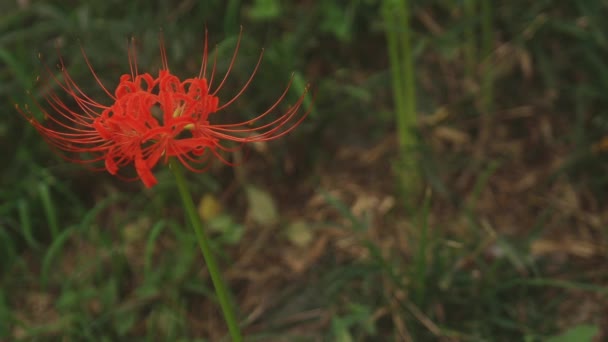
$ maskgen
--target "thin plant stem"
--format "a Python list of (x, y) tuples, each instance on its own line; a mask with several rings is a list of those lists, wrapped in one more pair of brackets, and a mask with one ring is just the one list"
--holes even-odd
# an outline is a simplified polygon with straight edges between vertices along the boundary
[(225, 18), (225, 34), (231, 34), (235, 33), (236, 28), (238, 28), (240, 8), (241, 6), (241, 0), (229, 0), (227, 6)]
[(411, 43), (410, 10), (409, 0), (384, 0), (383, 7), (383, 14), (386, 24), (386, 33), (391, 71), (393, 94), (396, 110), (397, 133), (399, 141), (401, 157), (400, 163), (403, 167), (401, 180), (404, 190), (414, 192), (419, 182), (419, 176), (416, 169), (417, 163), (414, 149), (417, 145), (418, 140), (414, 130), (417, 122), (416, 113), (415, 88), (414, 65), (414, 55)]
[(481, 6), (480, 10), (481, 18), (481, 55), (483, 59), (482, 68), (480, 96), (481, 96), (480, 102), (481, 116), (480, 128), (475, 156), (478, 161), (483, 159), (484, 147), (491, 138), (492, 123), (493, 119), (493, 86), (494, 78), (492, 70), (492, 59), (494, 38), (492, 18), (492, 0), (481, 0)]
[(411, 34), (409, 0), (403, 0), (399, 2), (398, 11), (398, 16), (402, 19), (403, 30), (400, 35), (401, 47), (401, 52), (403, 60), (403, 75), (405, 88), (403, 91), (405, 108), (401, 116), (402, 123), (400, 128), (402, 140), (405, 146), (410, 147), (416, 144), (416, 138), (412, 131), (416, 125), (415, 79), (414, 72), (413, 51), (411, 47)]
[(492, 111), (493, 97), (493, 92), (492, 85), (493, 87), (492, 59), (494, 36), (493, 28), (492, 9), (493, 2), (490, 0), (482, 0), (481, 13), (482, 20), (481, 24), (482, 38), (482, 53), (484, 60), (483, 70), (482, 89), (481, 87), (482, 95), (483, 109), (486, 115), (490, 115)]
[(416, 124), (415, 80), (414, 78), (413, 55), (410, 39), (411, 34), (410, 29), (410, 21), (409, 4), (407, 0), (385, 0), (384, 9), (384, 16), (388, 27), (386, 30), (393, 83), (393, 90), (397, 114), (397, 127), (400, 144), (403, 149), (411, 148), (416, 142), (416, 138), (412, 131)]
[(420, 235), (417, 244), (417, 252), (414, 260), (413, 277), (415, 279), (414, 292), (416, 302), (421, 305), (425, 301), (426, 297), (428, 274), (429, 260), (427, 256), (430, 245), (432, 242), (429, 236), (429, 220), (432, 191), (427, 190), (424, 195), (424, 201), (421, 209), (418, 214), (420, 215)]
[(51, 235), (52, 240), (54, 241), (58, 238), (59, 234), (59, 226), (58, 222), (55, 208), (52, 200), (48, 186), (46, 183), (40, 182), (38, 188), (39, 192), (44, 211), (47, 219), (48, 226), (50, 227)]
[(398, 129), (399, 141), (400, 145), (404, 144), (401, 136), (402, 132), (402, 120), (400, 120), (401, 112), (405, 106), (404, 102), (405, 98), (402, 96), (404, 87), (403, 72), (402, 68), (403, 66), (399, 57), (399, 42), (397, 30), (397, 25), (398, 21), (395, 17), (392, 1), (385, 1), (383, 8), (383, 12), (386, 24), (387, 25), (386, 30), (388, 50), (391, 69), (392, 88), (395, 105)]
[(473, 79), (477, 62), (476, 60), (477, 56), (476, 49), (475, 23), (477, 22), (476, 7), (476, 0), (464, 0), (464, 7), (465, 19), (467, 23), (464, 34), (465, 34), (465, 43), (464, 50), (466, 70), (466, 76)]
[(179, 161), (172, 159), (169, 163), (170, 168), (175, 176), (181, 199), (185, 208), (187, 216), (196, 234), (197, 240), (210, 274), (228, 329), (233, 342), (238, 342), (242, 341), (242, 337), (238, 323), (230, 300), (229, 293), (222, 279), (219, 269), (212, 252), (209, 240), (204, 231), (193, 201), (192, 196), (189, 190)]

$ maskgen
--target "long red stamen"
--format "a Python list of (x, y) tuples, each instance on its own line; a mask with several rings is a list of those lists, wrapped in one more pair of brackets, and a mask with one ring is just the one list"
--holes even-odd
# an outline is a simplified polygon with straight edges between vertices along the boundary
[[(232, 56), (227, 70), (222, 80), (219, 85), (213, 93), (211, 93), (212, 96), (216, 96), (217, 94), (221, 89), (225, 83), (228, 77), (229, 76), (237, 56), (238, 56), (238, 52), (240, 45), (242, 33), (242, 27), (241, 27), (237, 40), (237, 42)], [(214, 70), (215, 68), (215, 61), (214, 63)], [(211, 87), (211, 84), (208, 86)]]
[[(87, 164), (101, 164), (110, 173), (126, 180), (140, 179), (148, 188), (158, 183), (152, 172), (156, 164), (175, 157), (188, 169), (194, 172), (205, 172), (212, 161), (217, 160), (227, 165), (235, 165), (224, 156), (242, 148), (248, 143), (273, 140), (283, 136), (295, 129), (310, 113), (310, 108), (303, 113), (300, 109), (309, 91), (307, 87), (293, 105), (273, 119), (268, 119), (286, 99), (293, 82), (293, 75), (276, 101), (262, 113), (245, 121), (229, 124), (215, 124), (209, 121), (211, 114), (215, 113), (214, 117), (227, 110), (250, 86), (259, 69), (264, 53), (263, 49), (246, 81), (230, 99), (220, 104), (219, 93), (226, 85), (229, 76), (235, 65), (241, 43), (242, 27), (227, 69), (218, 86), (214, 88), (218, 52), (215, 48), (210, 74), (207, 80), (209, 62), (207, 29), (205, 35), (200, 69), (197, 77), (181, 80), (170, 72), (165, 42), (162, 33), (159, 40), (161, 67), (157, 76), (139, 73), (134, 38), (128, 42), (127, 51), (130, 73), (122, 76), (112, 92), (104, 86), (83, 49), (81, 51), (87, 65), (97, 84), (109, 99), (109, 105), (105, 105), (91, 98), (72, 78), (60, 57), (61, 77), (56, 76), (46, 67), (48, 78), (74, 102), (70, 106), (52, 91), (45, 95), (47, 108), (37, 103), (38, 110), (45, 114), (46, 123), (36, 120), (27, 107), (17, 109), (66, 160)], [(138, 176), (133, 178), (122, 176), (119, 170), (131, 166)], [(152, 113), (155, 108), (164, 111), (160, 117)], [(80, 159), (73, 158), (75, 153)]]

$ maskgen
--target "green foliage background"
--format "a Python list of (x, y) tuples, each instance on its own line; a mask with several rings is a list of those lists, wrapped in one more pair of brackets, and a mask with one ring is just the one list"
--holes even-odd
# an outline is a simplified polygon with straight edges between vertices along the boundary
[[(235, 119), (251, 117), (273, 103), (294, 73), (291, 103), (310, 81), (315, 92), (314, 112), (293, 134), (252, 153), (245, 165), (234, 169), (218, 167), (205, 174), (189, 175), (193, 192), (199, 196), (226, 276), (241, 308), (240, 317), (251, 341), (539, 341), (544, 340), (577, 341), (608, 337), (607, 287), (606, 174), (608, 110), (608, 3), (604, 1), (534, 1), (444, 0), (404, 2), (412, 14), (409, 27), (387, 25), (380, 10), (391, 0), (323, 1), (254, 0), (250, 1), (43, 1), (2, 1), (0, 4), (0, 189), (0, 340), (46, 341), (71, 340), (219, 341), (227, 338), (191, 229), (186, 226), (173, 181), (166, 169), (158, 166), (159, 185), (150, 190), (66, 162), (55, 155), (17, 111), (14, 104), (33, 106), (42, 94), (37, 78), (47, 65), (53, 71), (61, 55), (75, 81), (93, 97), (104, 99), (81, 54), (81, 46), (105, 85), (128, 71), (127, 40), (136, 37), (140, 70), (156, 71), (161, 62), (157, 43), (162, 29), (172, 71), (185, 77), (199, 72), (205, 28), (218, 52), (218, 70), (225, 71), (242, 24), (242, 43), (230, 84), (236, 87), (248, 77), (263, 47), (265, 59), (250, 90), (233, 106)], [(396, 142), (394, 103), (386, 32), (411, 35), (418, 119), (414, 132), (420, 141), (414, 151), (400, 151)], [(414, 155), (421, 176), (420, 193), (400, 193), (401, 157)], [(394, 204), (387, 209), (357, 210), (356, 202), (371, 193)], [(388, 146), (373, 163), (360, 162), (378, 146)], [(287, 259), (295, 258), (303, 261), (301, 272)], [(220, 203), (220, 214), (209, 208)]]

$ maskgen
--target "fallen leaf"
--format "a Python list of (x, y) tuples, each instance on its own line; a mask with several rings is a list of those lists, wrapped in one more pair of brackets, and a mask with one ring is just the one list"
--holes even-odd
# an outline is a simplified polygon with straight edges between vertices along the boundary
[(244, 227), (236, 222), (228, 215), (222, 214), (209, 221), (208, 224), (209, 228), (213, 231), (221, 234), (220, 240), (228, 244), (234, 244), (239, 243), (244, 233)]
[(207, 221), (213, 220), (215, 218), (220, 214), (222, 210), (221, 205), (214, 195), (210, 194), (205, 194), (201, 199), (198, 206), (198, 213), (202, 220)]
[(457, 146), (467, 145), (471, 141), (471, 137), (465, 132), (452, 127), (442, 126), (437, 126), (433, 131), (433, 136), (437, 138), (442, 141), (453, 144)]
[(289, 241), (295, 245), (299, 247), (304, 247), (309, 246), (313, 239), (313, 233), (311, 229), (307, 223), (303, 221), (299, 220), (291, 223), (286, 230), (286, 234)]
[(329, 240), (328, 236), (324, 235), (315, 241), (312, 245), (305, 249), (297, 249), (293, 248), (285, 250), (283, 256), (283, 260), (292, 271), (297, 274), (300, 274), (310, 268), (323, 255)]
[(246, 191), (249, 206), (248, 211), (248, 216), (256, 223), (263, 225), (273, 225), (277, 223), (278, 219), (278, 213), (275, 202), (271, 195), (267, 192), (252, 186), (247, 186)]

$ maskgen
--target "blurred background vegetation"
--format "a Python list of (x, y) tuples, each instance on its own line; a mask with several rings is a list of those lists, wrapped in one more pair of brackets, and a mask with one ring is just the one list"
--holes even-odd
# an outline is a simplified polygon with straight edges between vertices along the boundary
[(172, 71), (186, 78), (196, 74), (200, 65), (205, 26), (209, 31), (210, 44), (218, 49), (220, 71), (226, 68), (242, 24), (244, 35), (230, 83), (235, 88), (246, 80), (262, 48), (266, 55), (253, 85), (232, 108), (235, 119), (251, 117), (275, 101), (294, 72), (295, 82), (288, 101), (293, 103), (308, 81), (316, 93), (312, 115), (286, 139), (254, 147), (243, 166), (232, 168), (218, 165), (205, 174), (189, 174), (191, 187), (236, 300), (242, 325), (251, 341), (602, 341), (608, 338), (608, 217), (607, 208), (608, 164), (608, 2), (604, 0), (570, 1), (411, 0), (299, 1), (263, 0), (50, 1), (20, 0), (0, 3), (0, 151), (4, 161), (0, 168), (0, 341), (226, 341), (226, 330), (191, 229), (187, 228), (173, 180), (164, 166), (156, 169), (160, 184), (147, 191), (138, 182), (126, 183), (103, 172), (96, 173), (58, 158), (15, 109), (15, 104), (30, 104), (42, 94), (35, 81), (47, 65), (54, 71), (60, 52), (74, 80), (94, 98), (104, 99), (80, 52), (81, 45), (105, 85), (112, 85), (128, 69), (127, 40), (136, 37), (140, 70), (155, 72), (160, 65), (158, 38), (162, 28)]

